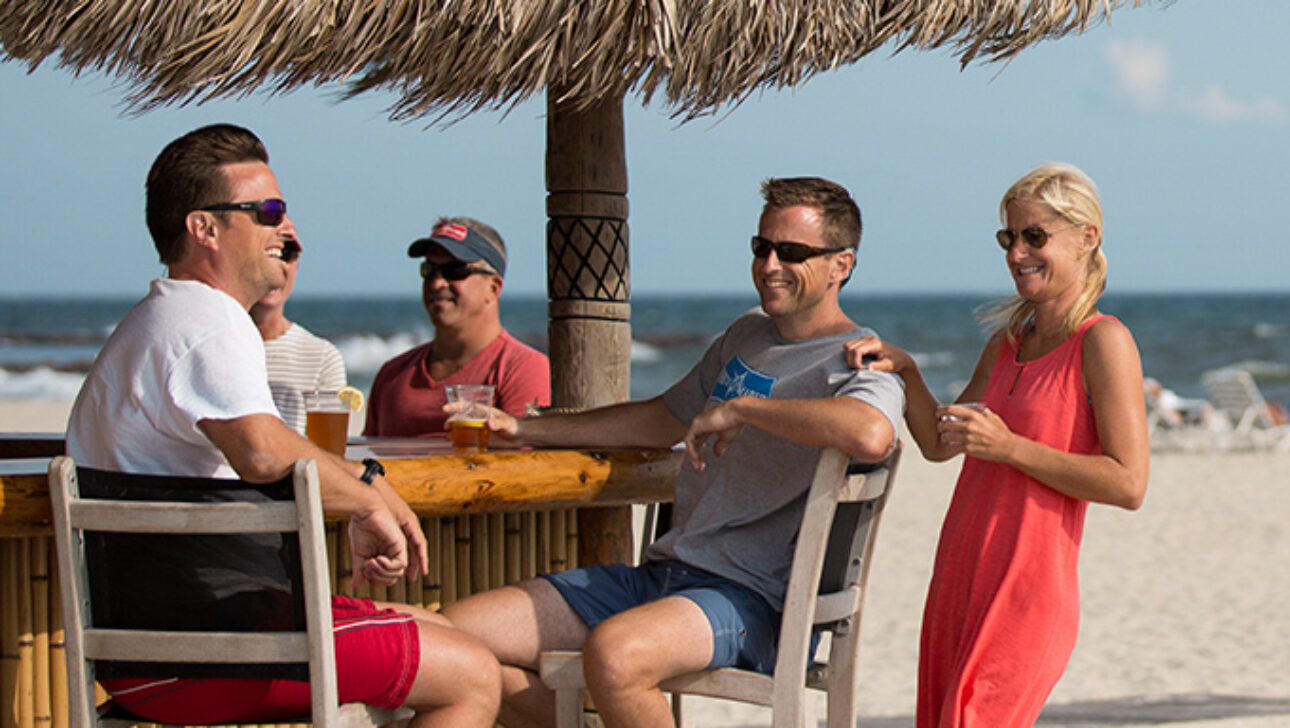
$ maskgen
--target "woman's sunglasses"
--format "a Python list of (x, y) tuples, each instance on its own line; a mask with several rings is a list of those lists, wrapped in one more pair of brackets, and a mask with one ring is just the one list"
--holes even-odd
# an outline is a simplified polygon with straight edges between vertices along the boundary
[(791, 263), (801, 263), (811, 258), (849, 249), (845, 247), (827, 248), (819, 248), (800, 243), (784, 241), (776, 242), (760, 236), (752, 236), (751, 241), (751, 248), (755, 258), (767, 258), (773, 249), (779, 261)]
[(1072, 223), (1051, 232), (1045, 230), (1039, 226), (1030, 226), (1016, 233), (1008, 229), (1001, 229), (996, 232), (995, 236), (998, 243), (1005, 251), (1010, 250), (1015, 243), (1018, 237), (1030, 247), (1036, 249), (1044, 247), (1048, 241), (1051, 235), (1076, 225)]
[(250, 202), (218, 204), (200, 208), (201, 211), (243, 211), (254, 212), (257, 223), (264, 226), (277, 227), (282, 223), (286, 215), (286, 205), (285, 200), (274, 198)]
[(420, 274), (423, 279), (429, 280), (437, 275), (443, 277), (445, 281), (461, 281), (474, 274), (487, 275), (495, 275), (494, 271), (472, 266), (466, 263), (458, 261), (440, 264), (427, 261), (423, 261), (420, 266)]

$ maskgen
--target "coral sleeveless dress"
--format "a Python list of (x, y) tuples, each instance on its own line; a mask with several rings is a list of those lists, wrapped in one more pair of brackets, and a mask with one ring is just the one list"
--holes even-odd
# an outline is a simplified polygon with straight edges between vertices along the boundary
[[(1064, 669), (1077, 639), (1079, 611), (1077, 564), (1087, 502), (1061, 494), (1010, 466), (966, 456), (942, 529), (925, 609), (921, 634), (917, 716), (917, 728), (1030, 728)], [(1060, 346), (1036, 360), (1019, 363), (1016, 346), (1003, 342), (982, 401), (1016, 433), (1062, 451), (1087, 455), (1100, 452), (1092, 409), (1084, 388), (1082, 374), (1083, 337), (1090, 326), (1108, 315), (1087, 320)]]

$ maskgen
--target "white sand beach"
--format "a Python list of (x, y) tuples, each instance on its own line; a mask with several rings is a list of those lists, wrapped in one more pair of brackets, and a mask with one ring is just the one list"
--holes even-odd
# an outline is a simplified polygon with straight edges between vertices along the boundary
[[(1263, 453), (1169, 454), (1154, 455), (1146, 504), (1136, 513), (1095, 505), (1089, 510), (1082, 556), (1082, 623), (1078, 646), (1038, 725), (1042, 726), (1125, 728), (1164, 724), (1203, 728), (1267, 728), (1290, 725), (1290, 464), (1290, 455)], [(861, 726), (902, 728), (913, 724), (919, 620), (940, 524), (958, 469), (957, 463), (926, 464), (912, 447), (907, 451), (880, 535), (862, 629)], [(0, 400), (0, 432), (62, 431), (70, 403), (46, 400)], [(769, 711), (715, 701), (691, 701), (688, 708), (689, 726), (769, 726)]]

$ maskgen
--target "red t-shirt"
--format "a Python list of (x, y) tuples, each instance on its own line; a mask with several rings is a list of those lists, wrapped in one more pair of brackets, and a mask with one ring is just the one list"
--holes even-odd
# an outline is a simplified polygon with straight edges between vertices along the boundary
[(445, 379), (436, 381), (429, 376), (427, 362), (433, 341), (414, 348), (386, 362), (378, 372), (370, 392), (364, 435), (371, 437), (418, 437), (439, 435), (445, 433), (447, 416), (442, 409), (447, 402), (445, 386), (451, 384), (490, 384), (496, 387), (496, 407), (516, 416), (523, 416), (529, 403), (547, 407), (550, 402), (550, 370), (547, 356), (515, 339), (503, 330), (497, 338), (463, 367)]

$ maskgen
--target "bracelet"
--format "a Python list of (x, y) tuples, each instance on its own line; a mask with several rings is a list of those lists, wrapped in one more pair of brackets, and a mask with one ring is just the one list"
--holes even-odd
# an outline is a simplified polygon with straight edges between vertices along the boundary
[(379, 475), (384, 476), (386, 471), (383, 465), (377, 460), (370, 458), (366, 458), (361, 461), (365, 468), (359, 479), (370, 486), (373, 482), (375, 476)]

